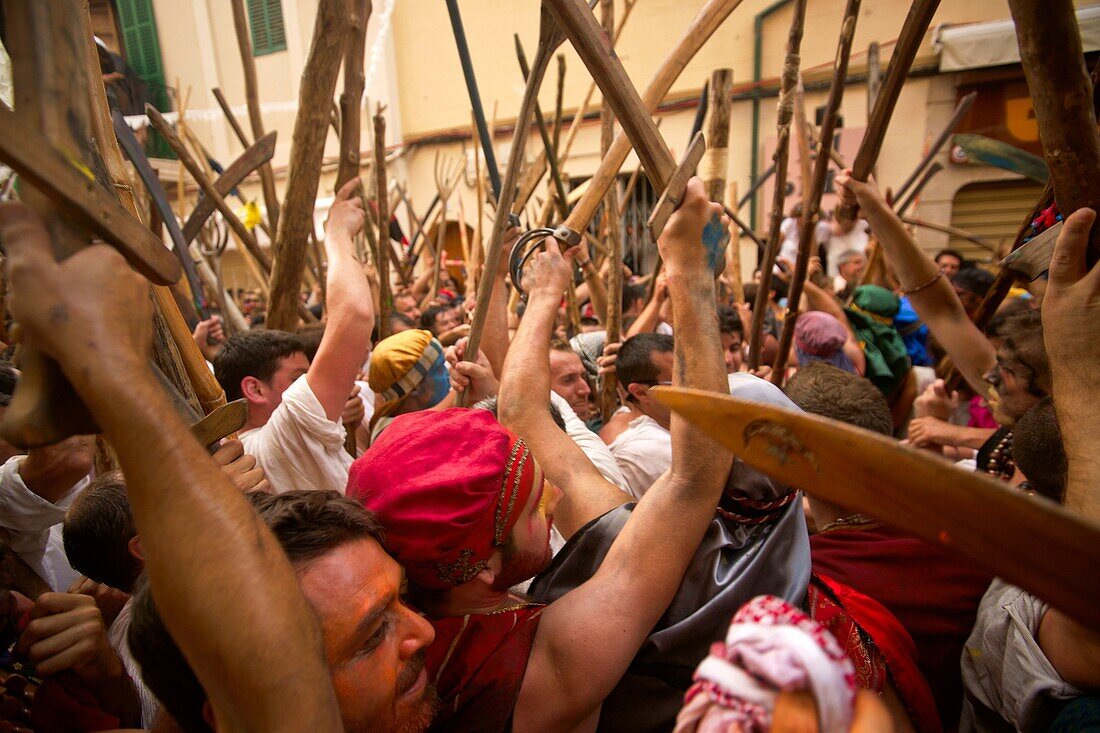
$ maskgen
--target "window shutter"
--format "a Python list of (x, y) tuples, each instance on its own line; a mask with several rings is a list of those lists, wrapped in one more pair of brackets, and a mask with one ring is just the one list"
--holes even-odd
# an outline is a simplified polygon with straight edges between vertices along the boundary
[(253, 56), (261, 56), (281, 51), (286, 49), (285, 27), (281, 5), (281, 0), (248, 0), (247, 6), (253, 51)]
[[(171, 111), (164, 75), (164, 70), (154, 14), (151, 0), (115, 0), (121, 29), (123, 51), (127, 62), (147, 86), (151, 103), (161, 112)], [(152, 134), (147, 152), (155, 157), (174, 158), (172, 151), (158, 134)]]

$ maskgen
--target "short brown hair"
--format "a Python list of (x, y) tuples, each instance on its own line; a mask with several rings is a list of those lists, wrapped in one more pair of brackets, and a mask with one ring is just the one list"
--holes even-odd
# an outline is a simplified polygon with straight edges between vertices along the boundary
[(1040, 311), (1032, 309), (1010, 316), (1000, 325), (997, 335), (1004, 339), (1003, 349), (1033, 372), (1027, 382), (1027, 389), (1032, 395), (1041, 397), (1051, 393), (1051, 371), (1043, 340), (1042, 322)]
[[(334, 491), (299, 490), (277, 495), (254, 492), (247, 495), (260, 517), (273, 533), (292, 564), (299, 566), (310, 562), (345, 544), (369, 538), (383, 543), (382, 527), (374, 515), (357, 502)], [(141, 668), (143, 680), (175, 721), (188, 733), (211, 731), (201, 712), (207, 696), (186, 660), (164, 625), (155, 605), (148, 583), (142, 577), (133, 598), (128, 639), (132, 654)]]
[(789, 398), (803, 410), (888, 436), (893, 436), (893, 425), (889, 407), (883, 394), (869, 380), (820, 361), (814, 361), (799, 369), (788, 381), (784, 390)]

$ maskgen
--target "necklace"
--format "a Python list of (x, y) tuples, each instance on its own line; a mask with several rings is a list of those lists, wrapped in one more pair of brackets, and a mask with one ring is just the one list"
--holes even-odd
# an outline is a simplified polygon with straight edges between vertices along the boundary
[(845, 528), (860, 528), (878, 524), (877, 520), (860, 513), (844, 517), (839, 518), (829, 523), (819, 530), (817, 534), (823, 534), (833, 530)]
[(990, 453), (984, 469), (987, 474), (1002, 480), (1008, 480), (1015, 472), (1015, 465), (1012, 455), (1013, 432), (1009, 429)]
[(521, 602), (506, 606), (502, 608), (489, 612), (484, 615), (496, 615), (520, 610), (525, 608), (542, 605), (534, 602)]

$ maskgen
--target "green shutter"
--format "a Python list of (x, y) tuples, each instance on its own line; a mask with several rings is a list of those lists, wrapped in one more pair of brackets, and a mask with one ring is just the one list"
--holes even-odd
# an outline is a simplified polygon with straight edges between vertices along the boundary
[(253, 51), (253, 56), (260, 56), (282, 51), (286, 49), (285, 29), (281, 4), (281, 0), (248, 0), (247, 4)]
[[(122, 34), (124, 56), (135, 72), (147, 85), (150, 102), (161, 112), (171, 111), (166, 85), (154, 13), (151, 0), (115, 0)], [(160, 135), (151, 130), (147, 152), (154, 157), (175, 158), (174, 154)]]

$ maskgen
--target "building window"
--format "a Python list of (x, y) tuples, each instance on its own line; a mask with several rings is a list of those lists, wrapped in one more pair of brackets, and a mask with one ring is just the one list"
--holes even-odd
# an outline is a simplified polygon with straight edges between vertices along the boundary
[(253, 52), (253, 56), (261, 56), (281, 51), (286, 50), (286, 41), (285, 28), (280, 0), (248, 0), (247, 5)]

